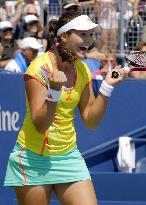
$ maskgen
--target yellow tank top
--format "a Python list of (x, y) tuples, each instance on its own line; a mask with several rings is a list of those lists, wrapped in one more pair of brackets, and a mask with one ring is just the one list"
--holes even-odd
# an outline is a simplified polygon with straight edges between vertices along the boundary
[[(27, 97), (26, 98), (26, 113), (22, 127), (19, 133), (17, 141), (21, 146), (26, 148), (29, 150), (44, 156), (52, 156), (64, 154), (71, 151), (76, 145), (76, 133), (74, 125), (74, 110), (80, 101), (80, 97), (85, 87), (91, 80), (91, 74), (89, 69), (87, 65), (79, 60), (77, 60), (75, 64), (76, 66), (76, 79), (74, 87), (69, 89), (62, 89), (60, 100), (58, 102), (54, 121), (45, 134), (39, 133), (36, 129), (32, 121), (31, 116), (30, 109)], [(41, 72), (41, 66), (47, 63), (49, 68), (52, 69), (52, 65), (49, 56), (48, 52), (36, 58), (30, 65), (27, 70), (25, 74), (31, 76), (43, 85), (47, 87), (47, 83)]]

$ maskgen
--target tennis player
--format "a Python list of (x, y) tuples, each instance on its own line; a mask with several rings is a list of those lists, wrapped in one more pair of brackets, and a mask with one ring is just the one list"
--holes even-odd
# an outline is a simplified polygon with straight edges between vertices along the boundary
[(81, 15), (76, 12), (64, 13), (59, 19), (55, 29), (54, 44), (53, 48), (43, 55), (36, 58), (30, 65), (25, 73), (26, 97), (26, 107), (27, 105), (26, 115), (15, 146), (10, 155), (4, 184), (15, 188), (16, 193), (19, 205), (48, 205), (50, 200), (50, 195), (53, 190), (63, 205), (96, 205), (98, 204), (90, 175), (84, 160), (79, 151), (76, 142), (76, 133), (74, 125), (74, 109), (78, 106), (82, 118), (85, 124), (88, 128), (95, 129), (105, 114), (108, 102), (108, 99), (111, 95), (115, 85), (123, 80), (128, 74), (119, 67), (116, 68), (121, 74), (119, 78), (115, 79), (111, 77), (111, 72), (108, 73), (99, 90), (99, 95), (95, 99), (92, 88), (92, 79), (90, 71), (86, 64), (80, 61), (78, 57), (83, 52), (82, 47), (89, 47), (90, 45), (93, 30), (99, 26), (92, 22), (89, 17), (85, 15)]

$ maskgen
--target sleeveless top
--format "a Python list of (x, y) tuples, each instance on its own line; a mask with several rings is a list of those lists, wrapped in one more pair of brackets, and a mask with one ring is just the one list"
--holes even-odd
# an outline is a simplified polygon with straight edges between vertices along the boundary
[[(83, 91), (86, 86), (92, 79), (90, 71), (87, 65), (79, 60), (75, 61), (76, 71), (76, 75), (75, 84), (73, 88), (67, 89), (62, 88), (61, 96), (58, 102), (55, 115), (55, 119), (51, 126), (48, 128), (47, 132), (43, 134), (37, 131), (32, 121), (31, 116), (28, 100), (26, 95), (26, 113), (22, 127), (18, 135), (17, 141), (21, 146), (26, 148), (31, 151), (39, 154), (45, 156), (55, 156), (65, 154), (71, 151), (76, 147), (76, 133), (74, 125), (74, 109), (78, 104), (80, 100), (81, 95)], [(45, 78), (44, 78), (40, 67), (47, 63), (50, 70), (53, 70), (49, 55), (47, 51), (46, 53), (38, 57), (31, 63), (26, 72), (24, 76), (28, 75), (40, 82), (43, 86), (47, 87), (47, 83)]]

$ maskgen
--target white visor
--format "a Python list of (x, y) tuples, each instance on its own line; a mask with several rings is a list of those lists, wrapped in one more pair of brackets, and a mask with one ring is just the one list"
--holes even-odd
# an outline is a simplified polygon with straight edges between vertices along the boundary
[(63, 26), (58, 30), (57, 35), (59, 36), (63, 33), (73, 29), (75, 30), (79, 30), (83, 31), (82, 30), (84, 31), (92, 29), (99, 26), (98, 25), (98, 24), (93, 23), (90, 18), (86, 15), (81, 15), (77, 17), (72, 20)]

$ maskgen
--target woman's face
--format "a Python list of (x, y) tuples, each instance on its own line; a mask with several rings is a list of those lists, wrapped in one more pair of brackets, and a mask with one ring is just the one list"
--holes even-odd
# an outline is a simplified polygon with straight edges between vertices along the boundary
[(37, 57), (38, 51), (38, 50), (30, 48), (27, 48), (23, 50), (23, 52), (24, 56), (28, 59), (27, 60), (31, 62), (34, 58), (35, 60), (36, 55)]
[(0, 37), (4, 40), (12, 40), (13, 38), (13, 33), (11, 28), (8, 28), (0, 32)]
[(141, 49), (141, 51), (146, 52), (146, 46), (143, 46)]
[(38, 31), (38, 22), (34, 22), (36, 21), (32, 22), (28, 24), (27, 25), (27, 30), (33, 33), (37, 33)]
[(75, 56), (79, 58), (84, 57), (85, 54), (90, 46), (92, 45), (93, 41), (93, 30), (84, 31), (80, 31), (74, 30), (69, 34), (67, 36), (66, 41), (65, 43), (67, 48), (71, 49), (72, 51), (75, 55)]

